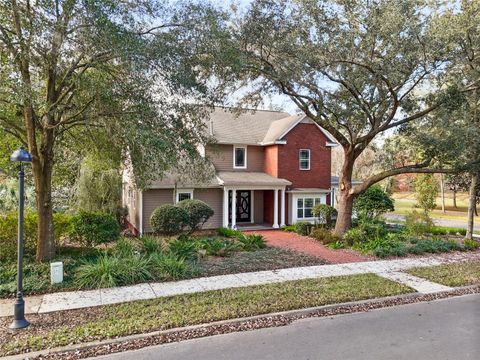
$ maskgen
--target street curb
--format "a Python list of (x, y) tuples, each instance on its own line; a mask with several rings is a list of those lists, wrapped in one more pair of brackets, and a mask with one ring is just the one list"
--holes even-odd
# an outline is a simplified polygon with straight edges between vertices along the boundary
[[(445, 291), (430, 294), (414, 293), (363, 300), (308, 308), (291, 310), (240, 318), (219, 321), (190, 326), (157, 331), (146, 333), (129, 335), (112, 339), (95, 341), (82, 344), (71, 345), (16, 355), (2, 357), (3, 360), (12, 360), (33, 359), (39, 356), (43, 356), (55, 354), (86, 350), (100, 346), (116, 344), (155, 337), (168, 335), (176, 333), (185, 333), (200, 329), (213, 328), (211, 327), (226, 325), (236, 325), (256, 320), (277, 317), (281, 317), (292, 318), (293, 321), (303, 318), (313, 317), (318, 313), (339, 310), (347, 310), (351, 307), (351, 311), (342, 312), (338, 314), (327, 314), (323, 316), (334, 316), (338, 315), (364, 312), (384, 308), (396, 306), (396, 305), (389, 305), (388, 302), (401, 300), (410, 301), (425, 297), (427, 298), (418, 302), (438, 301), (446, 298), (470, 295), (480, 292), (480, 286), (477, 284), (468, 286), (458, 287)], [(379, 307), (367, 310), (354, 308), (373, 304), (381, 305)], [(428, 295), (441, 297), (438, 299), (429, 299)], [(470, 293), (464, 295), (460, 292), (474, 290)], [(398, 306), (405, 305), (409, 302), (397, 305)], [(382, 307), (382, 303), (387, 303), (383, 306)]]

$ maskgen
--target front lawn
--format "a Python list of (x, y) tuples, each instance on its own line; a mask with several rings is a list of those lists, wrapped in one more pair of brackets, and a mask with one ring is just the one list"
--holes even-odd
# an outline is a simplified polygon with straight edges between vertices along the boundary
[(480, 284), (480, 261), (467, 261), (469, 262), (456, 263), (427, 267), (421, 267), (410, 269), (407, 272), (411, 274), (428, 280), (434, 282), (453, 287)]
[[(415, 291), (405, 286), (372, 274), (311, 279), (248, 287), (221, 290), (142, 301), (85, 309), (28, 316), (33, 325), (20, 332), (10, 333), (6, 331), (0, 332), (0, 356), (25, 352), (116, 337), (224, 320), (303, 308), (410, 293)], [(0, 322), (0, 327), (4, 328), (8, 326), (10, 319), (4, 317)]]
[[(153, 281), (158, 282), (243, 272), (248, 272), (292, 267), (324, 264), (323, 259), (307, 256), (296, 252), (267, 247), (263, 238), (256, 235), (245, 236), (239, 232), (177, 239), (163, 239), (154, 237), (132, 238), (123, 238), (105, 248), (67, 247), (59, 248), (55, 261), (62, 261), (64, 265), (64, 282), (56, 285), (50, 285), (50, 263), (39, 263), (27, 258), (25, 262), (25, 270), (24, 291), (26, 295), (40, 294), (58, 291), (120, 286)], [(0, 297), (13, 297), (16, 289), (16, 262), (0, 264)]]

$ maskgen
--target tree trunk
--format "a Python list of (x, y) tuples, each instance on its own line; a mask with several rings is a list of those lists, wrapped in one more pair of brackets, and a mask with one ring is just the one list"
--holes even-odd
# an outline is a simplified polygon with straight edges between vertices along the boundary
[(339, 197), (338, 204), (338, 212), (336, 224), (334, 231), (334, 234), (341, 237), (350, 228), (352, 221), (353, 204), (354, 196), (352, 192), (352, 180), (353, 168), (355, 159), (353, 155), (353, 151), (349, 151), (349, 149), (344, 149), (344, 162), (339, 180), (339, 188), (338, 193)]
[(442, 208), (442, 212), (445, 213), (446, 213), (445, 206), (445, 191), (444, 180), (444, 176), (445, 175), (441, 174), (440, 184), (441, 188), (441, 194)]
[(474, 216), (476, 204), (476, 189), (478, 181), (478, 173), (474, 173), (471, 177), (471, 181), (469, 193), (468, 215), (467, 216), (467, 227), (466, 238), (469, 239), (473, 239)]
[(453, 204), (454, 208), (457, 208), (456, 195), (457, 194), (456, 190), (453, 190)]

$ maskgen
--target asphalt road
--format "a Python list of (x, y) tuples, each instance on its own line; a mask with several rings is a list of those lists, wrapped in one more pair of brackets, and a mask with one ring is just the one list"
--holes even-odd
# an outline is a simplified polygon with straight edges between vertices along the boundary
[(121, 360), (125, 359), (146, 360), (154, 359), (169, 360), (187, 359), (204, 360), (238, 360), (255, 359), (280, 360), (293, 359), (298, 360), (329, 359), (372, 359), (445, 360), (480, 359), (480, 295), (476, 294), (432, 302), (406, 305), (360, 313), (323, 318), (311, 318), (297, 321), (289, 326), (228, 334), (151, 347), (102, 357), (105, 360)]
[[(467, 220), (465, 214), (465, 220), (459, 220), (443, 219), (432, 217), (432, 219), (435, 225), (446, 227), (451, 227), (467, 229)], [(384, 215), (386, 220), (401, 221), (405, 221), (405, 215), (401, 214), (394, 214), (390, 213)], [(476, 216), (474, 223), (474, 231), (480, 231), (480, 222)]]

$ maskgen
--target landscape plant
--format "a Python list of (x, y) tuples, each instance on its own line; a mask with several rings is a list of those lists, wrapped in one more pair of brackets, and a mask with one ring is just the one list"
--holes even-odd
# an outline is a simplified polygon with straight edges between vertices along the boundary
[(312, 212), (313, 215), (321, 226), (322, 224), (328, 228), (331, 228), (334, 224), (334, 220), (338, 214), (337, 210), (333, 207), (329, 205), (325, 204), (318, 204), (313, 207)]
[(188, 213), (184, 209), (174, 205), (168, 204), (163, 204), (155, 209), (152, 213), (150, 220), (151, 227), (156, 234), (161, 234), (169, 236), (180, 234), (187, 224), (189, 220), (188, 217)]
[(80, 211), (72, 217), (71, 225), (69, 235), (70, 239), (86, 246), (94, 246), (105, 243), (116, 241), (120, 236), (121, 228), (116, 218), (110, 214), (98, 212)]
[(439, 184), (435, 177), (431, 174), (424, 174), (422, 175), (417, 175), (414, 180), (415, 196), (417, 201), (417, 205), (427, 214), (436, 207), (436, 199), (438, 195), (439, 190), (438, 189)]
[(353, 205), (353, 210), (357, 216), (361, 218), (365, 218), (369, 220), (378, 219), (382, 215), (388, 212), (391, 212), (395, 210), (394, 205), (394, 201), (389, 194), (388, 194), (378, 185), (373, 185), (355, 198)]
[(202, 227), (214, 214), (213, 209), (203, 201), (195, 199), (189, 199), (178, 202), (177, 206), (182, 209), (187, 213), (188, 217), (186, 222), (186, 226), (188, 229), (188, 234), (191, 234), (196, 231), (202, 228)]

